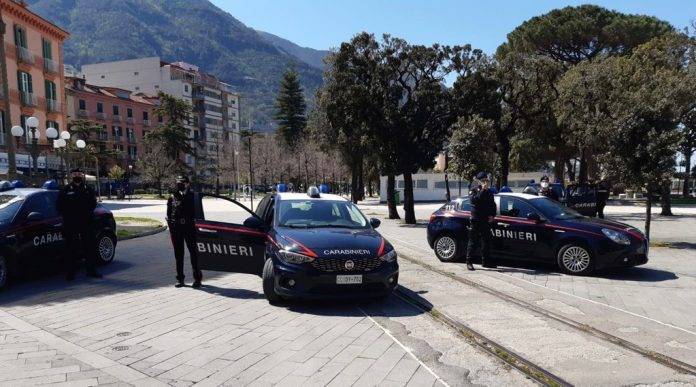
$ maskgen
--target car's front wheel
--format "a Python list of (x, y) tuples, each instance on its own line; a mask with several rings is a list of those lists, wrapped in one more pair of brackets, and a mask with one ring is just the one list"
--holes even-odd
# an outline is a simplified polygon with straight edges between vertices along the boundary
[(0, 256), (0, 290), (2, 290), (6, 285), (8, 280), (9, 274), (9, 266), (7, 261), (5, 257), (4, 256)]
[(592, 272), (594, 264), (592, 254), (586, 247), (579, 244), (568, 244), (559, 249), (557, 257), (557, 261), (560, 268), (563, 272), (574, 275), (585, 275)]
[(444, 234), (437, 237), (433, 244), (433, 248), (436, 255), (439, 260), (443, 262), (454, 262), (458, 260), (462, 255), (462, 248), (459, 246), (461, 245), (452, 234)]
[(280, 296), (276, 293), (275, 288), (275, 281), (273, 269), (273, 264), (271, 259), (267, 259), (264, 264), (263, 270), (262, 277), (263, 288), (264, 294), (270, 304), (276, 303), (280, 300)]
[(97, 246), (97, 250), (98, 264), (103, 265), (111, 263), (114, 259), (115, 255), (116, 238), (112, 234), (108, 233), (101, 233), (97, 238), (96, 242)]

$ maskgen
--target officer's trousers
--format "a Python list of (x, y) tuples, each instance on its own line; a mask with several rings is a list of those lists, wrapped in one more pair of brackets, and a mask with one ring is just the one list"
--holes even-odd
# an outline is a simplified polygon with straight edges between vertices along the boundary
[(183, 282), (185, 277), (184, 272), (184, 243), (189, 251), (193, 275), (195, 281), (202, 281), (202, 273), (198, 266), (198, 261), (195, 237), (195, 228), (190, 226), (170, 226), (170, 234), (176, 262), (176, 277), (177, 281)]
[(68, 274), (75, 274), (79, 260), (84, 257), (87, 272), (94, 272), (96, 264), (96, 243), (94, 233), (91, 227), (85, 228), (82, 227), (78, 228), (66, 226), (64, 232), (65, 241), (67, 249), (66, 260)]
[(468, 241), (466, 258), (467, 262), (470, 262), (474, 251), (480, 247), (481, 251), (482, 261), (483, 264), (493, 264), (490, 255), (491, 232), (490, 223), (485, 220), (472, 220), (471, 223), (468, 235)]

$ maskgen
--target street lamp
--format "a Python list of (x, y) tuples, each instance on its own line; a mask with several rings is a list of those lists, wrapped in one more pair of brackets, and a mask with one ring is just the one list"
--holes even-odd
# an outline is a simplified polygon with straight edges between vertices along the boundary
[[(39, 121), (37, 118), (32, 116), (27, 118), (25, 122), (26, 129), (20, 126), (13, 126), (11, 129), (11, 134), (15, 137), (18, 146), (21, 139), (26, 133), (27, 137), (25, 137), (26, 145), (29, 150), (33, 163), (34, 175), (38, 177), (38, 158), (41, 150), (38, 142), (40, 133), (38, 129)], [(46, 135), (47, 139), (52, 140), (58, 137), (58, 131), (52, 127), (48, 127), (46, 130)], [(48, 157), (46, 157), (47, 169), (48, 171)], [(30, 165), (30, 173), (32, 168)]]
[[(59, 136), (59, 138), (53, 141), (53, 146), (56, 151), (67, 147), (67, 142), (71, 136), (68, 131), (62, 131)], [(66, 173), (65, 172), (64, 159), (64, 155), (60, 152), (61, 166), (62, 182), (64, 183)]]

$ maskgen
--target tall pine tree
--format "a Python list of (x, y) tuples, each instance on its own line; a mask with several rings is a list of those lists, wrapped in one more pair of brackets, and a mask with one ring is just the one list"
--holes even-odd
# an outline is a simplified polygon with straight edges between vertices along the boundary
[(288, 69), (284, 74), (276, 101), (276, 111), (275, 118), (278, 124), (277, 135), (279, 140), (284, 148), (291, 151), (295, 150), (305, 130), (307, 121), (306, 114), (306, 105), (302, 88), (299, 81), (298, 73), (293, 69)]

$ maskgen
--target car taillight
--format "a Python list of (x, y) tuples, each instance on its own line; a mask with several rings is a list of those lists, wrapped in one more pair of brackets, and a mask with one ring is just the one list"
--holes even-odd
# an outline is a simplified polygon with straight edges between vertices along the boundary
[(431, 214), (429, 220), (429, 222), (433, 222), (437, 217), (435, 214)]

